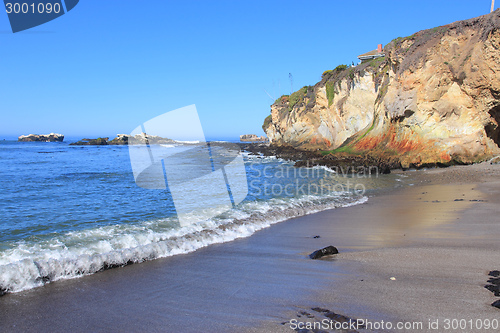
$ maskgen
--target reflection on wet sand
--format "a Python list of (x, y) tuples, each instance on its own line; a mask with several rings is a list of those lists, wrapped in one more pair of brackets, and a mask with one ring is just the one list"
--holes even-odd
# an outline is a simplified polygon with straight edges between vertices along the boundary
[(357, 234), (356, 244), (351, 244), (350, 248), (388, 247), (400, 246), (419, 239), (430, 238), (452, 238), (459, 239), (468, 236), (465, 234), (461, 234), (446, 227), (451, 222), (457, 219), (460, 212), (485, 199), (483, 194), (470, 185), (430, 185), (409, 188), (398, 195), (391, 196), (391, 201), (373, 203), (369, 210), (369, 214), (352, 216), (350, 225), (355, 227)]

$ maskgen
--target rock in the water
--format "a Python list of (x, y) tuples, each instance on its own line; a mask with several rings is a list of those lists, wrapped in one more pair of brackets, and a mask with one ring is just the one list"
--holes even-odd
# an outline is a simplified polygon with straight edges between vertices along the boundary
[(124, 134), (117, 134), (117, 137), (107, 143), (110, 145), (126, 145), (128, 144), (130, 135)]
[(69, 145), (108, 145), (108, 143), (109, 137), (101, 138), (100, 137), (96, 139), (91, 139), (85, 138), (77, 142), (72, 143)]
[(308, 256), (312, 259), (318, 259), (324, 256), (330, 255), (337, 254), (339, 253), (337, 248), (333, 246), (329, 246), (322, 249), (315, 251)]
[(240, 141), (245, 142), (262, 141), (266, 141), (267, 139), (266, 137), (262, 136), (260, 137), (254, 134), (246, 134), (240, 136)]
[(18, 137), (18, 141), (21, 142), (63, 142), (64, 138), (64, 135), (55, 133), (49, 133), (51, 134), (44, 135), (32, 134), (26, 135), (22, 135)]
[[(179, 143), (181, 142), (177, 141), (171, 139), (153, 135), (149, 135), (145, 133), (140, 133), (142, 134), (137, 134), (134, 136), (127, 136), (127, 140), (129, 145), (134, 145), (155, 144), (172, 144)], [(119, 139), (117, 138), (112, 141)]]
[(74, 143), (69, 144), (72, 145), (134, 145), (157, 144), (169, 144), (180, 143), (171, 139), (170, 139), (152, 135), (146, 135), (145, 133), (141, 133), (134, 136), (132, 136), (125, 134), (117, 134), (117, 137), (110, 141), (109, 142), (109, 137), (102, 138), (100, 137), (96, 139), (90, 139), (86, 138)]

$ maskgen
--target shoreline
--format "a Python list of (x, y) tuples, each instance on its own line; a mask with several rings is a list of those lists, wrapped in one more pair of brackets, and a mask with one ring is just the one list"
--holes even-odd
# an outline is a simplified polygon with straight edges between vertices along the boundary
[[(109, 270), (75, 279), (54, 282), (43, 287), (0, 297), (0, 310), (4, 315), (0, 325), (1, 331), (156, 331), (181, 332), (214, 331), (291, 332), (290, 328), (281, 324), (294, 318), (301, 311), (313, 314), (312, 308), (320, 307), (351, 318), (417, 320), (428, 315), (423, 309), (436, 309), (436, 304), (418, 295), (430, 286), (430, 292), (441, 292), (442, 299), (451, 301), (448, 312), (463, 308), (461, 293), (465, 292), (479, 312), (468, 311), (470, 315), (479, 313), (498, 314), (499, 310), (489, 305), (498, 298), (485, 288), (488, 271), (500, 268), (500, 258), (490, 251), (500, 249), (495, 243), (500, 231), (494, 223), (500, 178), (500, 166), (483, 164), (422, 171), (395, 171), (411, 178), (415, 185), (381, 193), (371, 197), (366, 204), (328, 210), (288, 220), (259, 231), (249, 237), (200, 249), (194, 252)], [(423, 253), (428, 260), (437, 248), (446, 254), (438, 264), (446, 266), (449, 258), (457, 255), (466, 258), (461, 270), (441, 271), (439, 265), (413, 267), (405, 264), (408, 257), (417, 262), (414, 252)], [(337, 246), (340, 255), (319, 260), (310, 260), (309, 253), (329, 245)], [(474, 226), (471, 240), (447, 235), (468, 235), (472, 228), (466, 222), (479, 213), (492, 223)], [(400, 226), (401, 215), (410, 214), (414, 219)], [(325, 312), (315, 312), (313, 320), (324, 317)], [(397, 290), (393, 298), (380, 295)], [(428, 212), (428, 219), (421, 223), (422, 212)], [(460, 184), (446, 185), (458, 177)], [(421, 271), (430, 276), (414, 278)], [(453, 199), (441, 197), (447, 192)], [(450, 283), (457, 283), (456, 292)], [(439, 217), (439, 224), (432, 222)], [(406, 307), (411, 315), (400, 307)], [(477, 212), (487, 206), (483, 213)]]

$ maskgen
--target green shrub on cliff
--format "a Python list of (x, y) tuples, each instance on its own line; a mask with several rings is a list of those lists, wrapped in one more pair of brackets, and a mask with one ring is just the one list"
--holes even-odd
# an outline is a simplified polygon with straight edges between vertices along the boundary
[(348, 68), (348, 66), (344, 64), (340, 64), (342, 65), (338, 65), (334, 70), (335, 71), (342, 71)]
[(327, 70), (323, 72), (322, 77), (322, 78), (326, 77), (324, 76), (327, 75), (333, 72), (333, 70)]
[(386, 61), (385, 57), (378, 57), (380, 58), (376, 58), (369, 61), (369, 66), (375, 68), (379, 67), (380, 65)]
[(279, 104), (283, 103), (288, 102), (288, 99), (289, 95), (283, 95), (277, 99), (274, 103), (275, 104)]
[(270, 115), (266, 117), (262, 126), (263, 131), (266, 132), (266, 130), (271, 123), (272, 121), (272, 116)]
[(296, 104), (302, 101), (307, 93), (308, 89), (308, 86), (304, 86), (304, 87), (295, 92), (290, 95), (289, 102), (289, 111), (291, 111)]
[(323, 78), (327, 75), (332, 73), (337, 72), (335, 73), (341, 72), (349, 68), (349, 66), (344, 64), (340, 64), (342, 65), (338, 65), (335, 69), (331, 70), (327, 70), (323, 72), (322, 77)]
[(335, 93), (335, 82), (327, 82), (326, 85), (326, 91), (328, 102), (328, 106), (331, 106)]

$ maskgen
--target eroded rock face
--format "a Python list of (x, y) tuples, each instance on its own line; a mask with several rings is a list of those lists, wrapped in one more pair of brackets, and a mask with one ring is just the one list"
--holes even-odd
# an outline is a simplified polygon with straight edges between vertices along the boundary
[(420, 32), (405, 38), (397, 38), (385, 47), (386, 56), (351, 68), (339, 68), (324, 73), (322, 80), (313, 87), (305, 87), (290, 96), (283, 96), (271, 106), (271, 115), (263, 125), (271, 144), (307, 150), (338, 150), (346, 152), (362, 152), (398, 158), (404, 167), (440, 163), (468, 163), (483, 160), (500, 153), (500, 9), (491, 14)]
[(26, 135), (22, 135), (18, 137), (18, 141), (21, 142), (63, 142), (64, 138), (64, 135), (55, 133), (49, 133), (51, 134), (44, 135), (32, 134)]
[(345, 140), (367, 127), (373, 121), (375, 99), (377, 95), (371, 73), (367, 71), (358, 75), (355, 81), (351, 82), (344, 80), (339, 81), (332, 98), (329, 102), (325, 79), (314, 87), (303, 88), (305, 97), (303, 102), (297, 103), (294, 107), (290, 108), (289, 98), (283, 98), (271, 107), (272, 124), (265, 131), (272, 144), (281, 145), (290, 145), (294, 147), (308, 150), (323, 149), (329, 149), (340, 146)]

